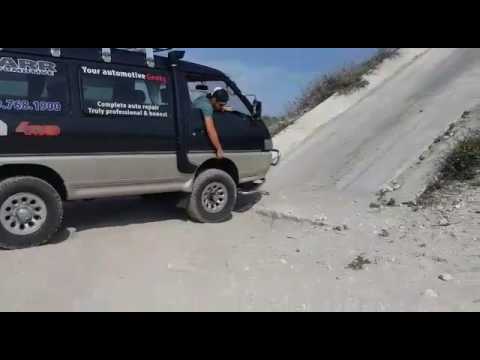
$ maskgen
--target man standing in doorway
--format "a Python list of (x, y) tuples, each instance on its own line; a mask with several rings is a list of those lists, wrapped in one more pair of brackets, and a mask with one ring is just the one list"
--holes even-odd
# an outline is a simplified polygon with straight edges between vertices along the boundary
[(222, 160), (224, 157), (224, 151), (217, 132), (213, 118), (214, 111), (221, 112), (227, 111), (226, 106), (229, 100), (229, 94), (224, 88), (216, 88), (213, 93), (200, 97), (193, 102), (193, 107), (202, 111), (208, 136), (215, 149), (217, 158)]

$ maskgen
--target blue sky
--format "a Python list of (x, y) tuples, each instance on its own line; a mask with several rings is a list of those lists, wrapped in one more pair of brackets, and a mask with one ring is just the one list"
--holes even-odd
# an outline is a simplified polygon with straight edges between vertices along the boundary
[(244, 93), (254, 93), (263, 101), (265, 114), (272, 115), (282, 114), (290, 101), (300, 94), (301, 90), (311, 81), (321, 75), (337, 69), (347, 64), (364, 60), (373, 54), (377, 50), (373, 48), (186, 48), (186, 60), (212, 66), (225, 72), (237, 83)]

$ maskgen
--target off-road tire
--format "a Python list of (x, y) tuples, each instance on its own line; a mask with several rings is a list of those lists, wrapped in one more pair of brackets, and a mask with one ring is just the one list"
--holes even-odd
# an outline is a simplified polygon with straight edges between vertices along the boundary
[[(188, 214), (192, 220), (202, 223), (217, 223), (224, 222), (230, 219), (237, 200), (237, 187), (234, 181), (230, 175), (222, 170), (214, 169), (208, 169), (200, 174), (195, 181), (187, 209)], [(225, 207), (218, 213), (214, 213), (208, 212), (202, 204), (202, 194), (207, 187), (214, 183), (218, 183), (223, 184), (227, 191)]]
[(6, 179), (0, 182), (0, 207), (12, 196), (19, 193), (29, 193), (38, 196), (45, 203), (47, 211), (46, 219), (42, 226), (32, 234), (24, 235), (15, 235), (10, 232), (0, 223), (0, 248), (11, 250), (20, 249), (38, 246), (48, 242), (54, 234), (58, 232), (63, 220), (63, 202), (58, 192), (48, 183), (38, 178), (32, 177), (15, 177)]

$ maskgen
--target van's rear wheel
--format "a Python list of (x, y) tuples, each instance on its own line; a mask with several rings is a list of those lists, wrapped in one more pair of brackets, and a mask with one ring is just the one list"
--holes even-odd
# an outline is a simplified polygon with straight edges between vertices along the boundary
[(210, 169), (201, 173), (197, 178), (195, 182), (187, 210), (190, 217), (194, 220), (203, 223), (217, 223), (226, 221), (231, 218), (231, 214), (235, 206), (237, 198), (237, 188), (235, 182), (229, 174), (221, 170), (215, 169)]
[(63, 208), (62, 201), (57, 191), (48, 183), (40, 179), (32, 177), (14, 177), (0, 182), (0, 247), (6, 249), (18, 249), (31, 247), (40, 245), (47, 242), (58, 230), (61, 224), (63, 217)]

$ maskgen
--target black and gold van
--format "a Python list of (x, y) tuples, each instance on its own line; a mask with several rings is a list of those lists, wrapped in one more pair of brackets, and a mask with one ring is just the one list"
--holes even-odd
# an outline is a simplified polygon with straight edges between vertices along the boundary
[[(263, 182), (272, 164), (272, 137), (261, 119), (261, 103), (255, 100), (251, 102), (225, 74), (212, 68), (183, 61), (184, 51), (170, 51), (167, 56), (158, 56), (156, 52), (166, 49), (74, 48), (1, 48), (0, 53), (0, 247), (19, 248), (37, 245), (47, 241), (61, 227), (64, 201), (174, 192), (189, 194), (186, 207), (191, 218), (200, 222), (220, 222), (228, 219), (235, 205), (238, 190)], [(215, 113), (214, 118), (225, 152), (225, 159), (219, 161), (207, 136), (201, 111), (192, 107), (193, 101), (220, 86), (228, 90), (232, 112)]]

